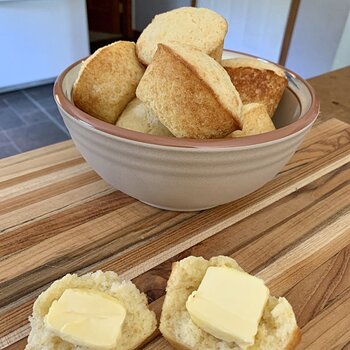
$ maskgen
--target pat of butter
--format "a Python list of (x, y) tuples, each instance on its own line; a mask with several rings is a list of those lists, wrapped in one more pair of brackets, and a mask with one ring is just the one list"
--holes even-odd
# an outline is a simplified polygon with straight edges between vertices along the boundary
[(126, 315), (126, 311), (123, 305), (116, 299), (104, 293), (87, 289), (80, 289), (69, 289), (65, 290), (59, 299), (54, 301), (51, 306), (48, 313), (45, 317), (45, 322), (46, 326), (62, 339), (77, 345), (90, 347), (97, 349), (106, 350), (115, 347)]
[(253, 344), (254, 340), (263, 311), (269, 296), (269, 290), (261, 279), (255, 277), (235, 269), (226, 267), (209, 267), (197, 291), (194, 291), (187, 300), (186, 307), (194, 323), (203, 330), (219, 339), (229, 342), (234, 342), (244, 349)]

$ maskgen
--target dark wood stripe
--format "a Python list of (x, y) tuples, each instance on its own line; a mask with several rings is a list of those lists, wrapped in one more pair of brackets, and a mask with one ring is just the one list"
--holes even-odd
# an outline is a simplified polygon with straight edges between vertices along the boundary
[(22, 175), (0, 182), (0, 190), (4, 189), (11, 186), (17, 186), (24, 182), (52, 173), (71, 167), (81, 164), (85, 163), (84, 159), (80, 157), (75, 159), (70, 160), (51, 166), (46, 167), (42, 169), (38, 170)]
[(39, 159), (43, 157), (50, 155), (56, 156), (57, 153), (64, 152), (71, 150), (79, 157), (79, 151), (76, 149), (72, 140), (68, 140), (63, 142), (51, 145), (41, 148), (30, 151), (24, 152), (11, 157), (0, 159), (0, 167), (3, 169), (16, 166), (20, 166), (27, 163), (35, 163)]
[(303, 279), (286, 293), (286, 297), (292, 304), (300, 327), (304, 327), (309, 321), (319, 315), (325, 308), (329, 307), (343, 295), (350, 287), (350, 246), (348, 246), (309, 274), (306, 278)]
[(15, 332), (19, 328), (29, 323), (28, 318), (32, 313), (32, 311), (34, 300), (29, 298), (29, 300), (22, 302), (17, 306), (5, 311), (0, 311), (0, 339), (5, 336), (12, 332)]
[[(136, 244), (141, 244), (151, 238), (155, 238), (159, 234), (164, 232), (175, 224), (186, 219), (194, 213), (180, 213), (165, 211), (161, 211), (153, 215), (142, 219), (120, 230), (116, 229), (114, 232), (110, 232), (102, 238), (87, 244), (82, 248), (76, 250), (72, 247), (51, 260), (49, 264), (45, 264), (39, 267), (29, 270), (24, 274), (18, 274), (14, 279), (0, 283), (1, 292), (0, 301), (0, 307), (12, 302), (30, 292), (64, 275), (107, 258), (111, 256), (120, 254)], [(81, 239), (85, 239), (82, 234)]]
[(58, 181), (54, 184), (51, 184), (36, 190), (30, 191), (15, 197), (10, 198), (1, 202), (0, 215), (2, 215), (14, 211), (14, 210), (23, 208), (30, 205), (53, 197), (63, 193), (68, 192), (75, 189), (100, 180), (102, 179), (92, 170), (91, 170), (84, 173), (73, 176), (62, 181)]
[(282, 175), (300, 168), (309, 163), (323, 156), (324, 154), (337, 149), (342, 146), (348, 144), (350, 141), (350, 128), (347, 128), (332, 134), (322, 133), (321, 138), (318, 138), (311, 143), (310, 143), (308, 138), (301, 146), (297, 154), (293, 157), (279, 174), (278, 176)]
[(5, 350), (24, 350), (25, 347), (27, 343), (27, 339), (25, 339), (27, 338), (23, 339), (5, 348)]
[(350, 314), (348, 311), (350, 308), (350, 288), (342, 296), (342, 297), (333, 302), (330, 306), (325, 308), (321, 313), (316, 316), (305, 325), (302, 330), (303, 335), (298, 349), (302, 350), (306, 349), (309, 350), (332, 349), (336, 350), (341, 349), (347, 346), (350, 335), (350, 330), (349, 326), (350, 322)]
[(11, 254), (31, 247), (49, 238), (95, 219), (124, 207), (136, 201), (135, 199), (119, 191), (115, 191), (91, 200), (87, 202), (65, 210), (34, 222), (29, 223), (14, 230), (2, 235), (0, 241), (0, 260)]

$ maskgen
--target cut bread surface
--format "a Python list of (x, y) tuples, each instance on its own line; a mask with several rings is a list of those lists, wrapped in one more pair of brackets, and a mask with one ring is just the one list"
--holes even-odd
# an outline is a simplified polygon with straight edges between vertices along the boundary
[(235, 86), (240, 95), (243, 104), (256, 103), (265, 104), (271, 119), (282, 97), (284, 91), (287, 86), (288, 82), (283, 70), (279, 67), (271, 63), (251, 58), (236, 58), (232, 59), (223, 60), (222, 64), (228, 73), (234, 86)]
[[(168, 281), (166, 294), (162, 311), (160, 325), (160, 330), (163, 335), (175, 349), (198, 350), (242, 350), (234, 343), (229, 343), (216, 338), (202, 330), (192, 322), (191, 318), (186, 308), (186, 302), (190, 294), (198, 288), (209, 266), (225, 266), (242, 270), (235, 260), (228, 257), (221, 256), (212, 258), (209, 261), (201, 257), (193, 257), (191, 256), (173, 264), (172, 272)], [(278, 298), (270, 296), (266, 306), (258, 328), (258, 332), (255, 338), (255, 343), (246, 349), (253, 350), (293, 350), (300, 340), (300, 331), (297, 325), (292, 308), (285, 298)]]
[(283, 69), (278, 66), (274, 64), (260, 59), (245, 57), (236, 57), (238, 58), (226, 59), (222, 61), (222, 65), (225, 67), (232, 68), (237, 68), (248, 67), (261, 70), (270, 70), (274, 72), (278, 75), (283, 78), (285, 78), (285, 73)]

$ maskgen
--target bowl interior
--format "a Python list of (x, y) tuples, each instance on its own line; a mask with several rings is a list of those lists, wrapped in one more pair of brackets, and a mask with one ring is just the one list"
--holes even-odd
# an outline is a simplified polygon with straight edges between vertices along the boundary
[[(318, 112), (319, 106), (312, 89), (304, 80), (293, 73), (284, 68), (288, 81), (288, 85), (273, 118), (274, 124), (278, 130), (263, 134), (251, 136), (243, 138), (214, 140), (205, 140), (206, 146), (214, 146), (225, 147), (238, 146), (272, 141), (282, 137), (287, 136), (308, 126), (316, 119)], [(120, 128), (98, 120), (81, 111), (74, 113), (71, 111), (70, 115), (81, 121), (87, 126), (92, 127), (116, 136), (120, 136), (138, 141), (146, 142), (181, 147), (203, 147), (203, 140), (180, 139), (165, 137), (159, 137), (145, 134)], [(62, 74), (61, 86), (64, 96), (69, 100), (70, 108), (74, 108), (71, 96), (73, 85), (78, 76), (81, 62), (70, 67), (66, 72)], [(223, 59), (250, 56), (245, 54), (224, 50)], [(59, 96), (56, 93), (56, 100), (58, 104), (62, 106)], [(263, 59), (255, 58), (258, 60), (264, 61)], [(303, 117), (307, 114), (307, 118)]]

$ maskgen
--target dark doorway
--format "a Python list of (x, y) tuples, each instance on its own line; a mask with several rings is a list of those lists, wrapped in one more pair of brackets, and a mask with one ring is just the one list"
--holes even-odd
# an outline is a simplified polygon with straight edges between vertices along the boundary
[(87, 8), (90, 39), (90, 46), (92, 54), (97, 49), (118, 40), (135, 40), (135, 36), (132, 27), (132, 0), (87, 0)]

